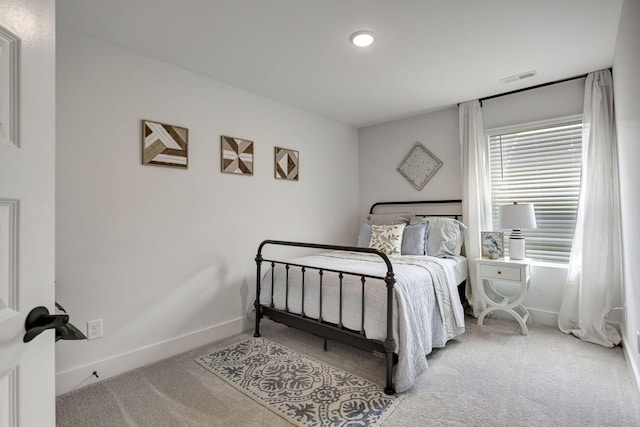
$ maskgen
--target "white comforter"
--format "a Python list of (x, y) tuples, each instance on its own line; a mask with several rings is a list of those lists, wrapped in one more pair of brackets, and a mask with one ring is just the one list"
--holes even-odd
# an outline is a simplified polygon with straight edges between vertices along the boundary
[[(464, 332), (464, 317), (452, 271), (454, 261), (426, 256), (399, 256), (390, 258), (393, 264), (396, 283), (394, 287), (394, 325), (393, 332), (396, 352), (399, 358), (394, 377), (396, 391), (401, 392), (407, 390), (427, 367), (426, 355), (434, 348), (443, 347), (448, 340)], [(368, 339), (384, 340), (386, 336), (386, 284), (380, 279), (367, 278), (365, 284), (365, 309), (363, 326), (361, 313), (362, 284), (360, 274), (382, 277), (386, 274), (386, 266), (377, 255), (347, 252), (330, 252), (324, 254), (292, 259), (287, 262), (328, 269), (353, 272), (358, 276), (345, 275), (343, 281), (343, 296), (342, 319), (340, 319), (339, 292), (339, 280), (337, 274), (325, 270), (323, 276), (322, 320), (334, 323), (341, 323), (347, 328), (358, 331), (363, 328)], [(283, 309), (287, 306), (289, 311), (301, 314), (303, 307), (305, 316), (318, 319), (320, 310), (319, 297), (319, 276), (316, 270), (308, 269), (304, 275), (304, 307), (302, 299), (302, 273), (299, 267), (292, 267), (288, 270), (289, 282), (288, 298), (284, 295), (287, 272), (283, 266), (277, 264), (273, 272), (276, 285), (273, 294), (273, 303), (276, 308)], [(265, 274), (261, 290), (261, 304), (271, 304), (271, 269)]]

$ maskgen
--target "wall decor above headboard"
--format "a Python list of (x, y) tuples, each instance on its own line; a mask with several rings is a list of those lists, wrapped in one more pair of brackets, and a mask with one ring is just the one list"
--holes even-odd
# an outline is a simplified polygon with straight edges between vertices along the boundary
[(404, 176), (419, 192), (444, 163), (420, 143), (421, 142), (417, 142), (408, 153), (397, 168), (398, 172)]

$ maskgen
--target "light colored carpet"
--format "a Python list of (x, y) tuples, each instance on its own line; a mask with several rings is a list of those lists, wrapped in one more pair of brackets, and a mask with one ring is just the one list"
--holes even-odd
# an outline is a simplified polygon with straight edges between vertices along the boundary
[[(476, 326), (475, 319), (467, 317), (467, 332), (428, 357), (429, 367), (383, 425), (389, 426), (640, 426), (640, 395), (627, 369), (621, 347), (611, 349), (583, 342), (555, 329), (532, 325), (528, 336), (521, 336), (516, 321), (489, 318), (483, 327)], [(121, 375), (58, 397), (57, 404), (57, 426), (289, 426), (286, 421), (193, 362), (195, 358), (251, 336), (248, 332)], [(361, 351), (329, 341), (329, 352), (322, 352), (322, 339), (266, 320), (261, 335), (302, 353), (380, 384), (384, 384), (384, 361)]]

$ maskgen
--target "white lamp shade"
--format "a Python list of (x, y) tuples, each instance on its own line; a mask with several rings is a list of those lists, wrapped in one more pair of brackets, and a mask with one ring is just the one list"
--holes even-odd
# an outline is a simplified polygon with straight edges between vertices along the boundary
[(504, 205), (499, 207), (499, 219), (500, 227), (504, 229), (533, 229), (537, 227), (534, 210), (534, 206), (531, 204), (519, 204), (515, 203), (510, 205)]

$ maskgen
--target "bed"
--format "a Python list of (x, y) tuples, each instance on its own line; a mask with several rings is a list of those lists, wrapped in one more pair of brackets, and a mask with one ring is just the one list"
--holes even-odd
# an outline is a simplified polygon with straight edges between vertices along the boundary
[[(370, 208), (367, 224), (362, 225), (357, 246), (341, 246), (273, 240), (264, 240), (257, 250), (255, 337), (260, 336), (260, 322), (262, 317), (316, 334), (327, 339), (338, 341), (366, 351), (384, 354), (386, 369), (385, 394), (406, 391), (427, 366), (426, 356), (435, 348), (444, 347), (447, 341), (464, 332), (464, 318), (462, 302), (467, 273), (466, 257), (460, 255), (463, 224), (459, 222), (461, 201), (457, 200), (442, 201), (378, 202)], [(271, 246), (306, 248), (320, 251), (311, 255), (283, 260), (266, 258), (262, 253)], [(377, 249), (373, 241), (378, 238), (393, 237), (381, 231), (402, 233), (402, 243), (399, 248), (395, 234), (395, 253), (386, 246)], [(445, 235), (447, 249), (433, 248), (433, 242), (441, 244), (442, 234), (457, 234), (455, 239)], [(378, 222), (396, 222), (406, 220), (405, 224), (378, 224)], [(374, 240), (367, 234), (367, 230), (374, 235)], [(429, 251), (438, 257), (426, 255)], [(457, 244), (449, 244), (457, 238)]]

